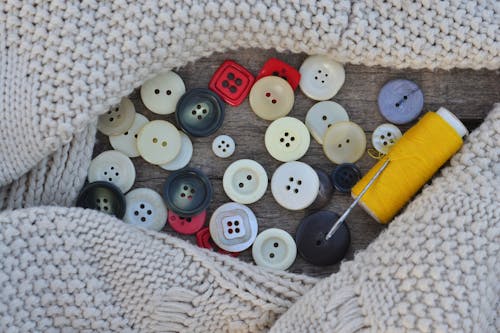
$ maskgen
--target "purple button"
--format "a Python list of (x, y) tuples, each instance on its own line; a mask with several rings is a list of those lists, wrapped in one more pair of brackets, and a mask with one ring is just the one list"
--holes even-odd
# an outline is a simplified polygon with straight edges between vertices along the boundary
[(398, 79), (390, 81), (383, 86), (379, 93), (378, 100), (379, 109), (382, 115), (390, 122), (396, 124), (403, 124), (408, 123), (416, 119), (421, 112), (423, 107), (424, 99), (423, 93), (417, 84), (408, 80)]

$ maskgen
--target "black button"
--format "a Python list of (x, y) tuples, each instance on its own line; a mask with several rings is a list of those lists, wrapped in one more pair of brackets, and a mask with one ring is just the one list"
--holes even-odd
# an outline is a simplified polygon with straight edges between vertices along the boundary
[(345, 163), (337, 166), (334, 170), (331, 175), (331, 180), (335, 188), (340, 192), (345, 193), (349, 193), (354, 185), (361, 179), (361, 173), (359, 169), (356, 165), (349, 163)]
[(120, 219), (124, 216), (126, 208), (126, 203), (125, 198), (121, 190), (111, 183), (103, 181), (98, 181), (87, 184), (81, 191), (78, 196), (76, 204), (77, 207), (87, 208), (97, 210), (115, 216)]
[(299, 254), (307, 261), (315, 265), (322, 266), (331, 265), (337, 263), (343, 259), (350, 245), (350, 233), (345, 221), (327, 242), (324, 238), (339, 217), (338, 214), (328, 211), (320, 211), (303, 218), (296, 232), (296, 243)]
[(225, 112), (225, 105), (218, 95), (208, 89), (200, 88), (196, 88), (185, 93), (180, 99), (177, 105), (176, 112), (176, 121), (183, 131), (195, 137), (204, 137), (213, 134), (223, 123)]
[(318, 210), (322, 208), (327, 205), (330, 201), (332, 197), (334, 190), (333, 186), (331, 182), (330, 178), (327, 173), (320, 169), (314, 168), (314, 169), (318, 175), (320, 184), (318, 194), (315, 200), (308, 208), (308, 210)]

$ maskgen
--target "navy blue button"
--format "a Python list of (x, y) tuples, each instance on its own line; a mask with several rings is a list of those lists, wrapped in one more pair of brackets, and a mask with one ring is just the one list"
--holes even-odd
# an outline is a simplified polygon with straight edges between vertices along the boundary
[(81, 190), (78, 196), (76, 204), (77, 207), (87, 208), (97, 210), (110, 215), (113, 215), (120, 219), (124, 216), (126, 208), (126, 202), (125, 197), (121, 190), (111, 183), (103, 181), (97, 181), (88, 184)]
[(208, 89), (200, 88), (196, 88), (185, 93), (178, 102), (176, 110), (176, 120), (180, 128), (188, 134), (197, 137), (204, 137), (212, 134), (219, 129), (223, 122), (225, 113), (225, 105), (218, 95)]
[(330, 201), (333, 195), (334, 189), (332, 184), (330, 178), (327, 173), (320, 169), (314, 167), (314, 169), (318, 175), (320, 185), (318, 194), (315, 200), (307, 209), (311, 211), (320, 209), (327, 205)]
[(326, 235), (340, 216), (336, 213), (328, 211), (319, 211), (303, 218), (296, 232), (296, 243), (299, 254), (307, 261), (318, 266), (323, 266), (335, 264), (342, 260), (346, 254), (350, 244), (350, 233), (346, 223), (342, 223), (338, 230), (334, 233), (330, 239), (325, 240)]
[(396, 124), (406, 124), (416, 119), (422, 110), (424, 102), (424, 97), (421, 90), (417, 84), (408, 80), (399, 79), (390, 81), (383, 86), (379, 93), (378, 100), (379, 109), (382, 115), (390, 122)]
[(346, 163), (338, 165), (331, 174), (331, 180), (335, 188), (340, 192), (345, 193), (349, 193), (354, 185), (361, 179), (361, 173), (359, 169), (356, 165), (349, 163)]

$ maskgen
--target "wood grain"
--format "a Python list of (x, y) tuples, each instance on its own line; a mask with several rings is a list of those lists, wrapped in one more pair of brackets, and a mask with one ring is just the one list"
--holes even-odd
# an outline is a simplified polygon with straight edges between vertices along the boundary
[[(434, 110), (443, 105), (453, 112), (471, 129), (478, 126), (492, 107), (494, 102), (500, 101), (500, 76), (498, 72), (465, 70), (444, 71), (410, 70), (396, 70), (387, 68), (346, 65), (346, 82), (334, 100), (344, 106), (348, 112), (352, 121), (356, 122), (365, 130), (368, 142), (371, 142), (371, 133), (380, 124), (385, 122), (378, 110), (376, 99), (382, 85), (389, 80), (397, 78), (407, 78), (419, 84), (425, 95), (425, 110)], [(220, 130), (210, 137), (193, 139), (194, 153), (190, 166), (199, 168), (209, 176), (214, 188), (214, 198), (208, 210), (208, 216), (220, 205), (229, 201), (222, 188), (222, 176), (226, 167), (234, 161), (244, 158), (251, 158), (262, 164), (268, 172), (269, 179), (280, 163), (267, 154), (264, 144), (264, 133), (269, 123), (259, 118), (249, 109), (248, 99), (241, 106), (233, 107), (227, 106), (225, 122)], [(271, 57), (277, 57), (298, 68), (305, 58), (305, 54), (278, 53), (273, 50), (250, 49), (213, 55), (175, 70), (184, 79), (187, 89), (206, 87), (213, 73), (224, 60), (233, 59), (244, 66), (256, 76), (266, 60)], [(305, 211), (293, 212), (281, 208), (274, 200), (269, 187), (264, 197), (256, 203), (249, 206), (255, 213), (258, 218), (260, 231), (273, 227), (282, 228), (294, 235), (299, 222), (305, 215)], [(351, 259), (354, 253), (367, 247), (385, 227), (376, 223), (361, 208), (355, 208), (348, 220), (352, 238), (351, 247), (346, 259)], [(169, 172), (147, 163), (142, 158), (133, 158), (137, 176), (134, 187), (149, 187), (161, 193), (162, 185)], [(219, 134), (231, 135), (237, 146), (235, 154), (227, 159), (216, 158), (211, 149), (211, 142)], [(302, 161), (331, 173), (334, 167), (323, 154), (321, 146), (311, 139), (311, 145), (307, 154)], [(326, 267), (314, 267), (298, 257), (289, 271), (317, 276), (323, 276), (338, 270), (338, 265)], [(304, 121), (306, 113), (315, 102), (307, 98), (297, 89), (295, 104), (290, 115)], [(161, 116), (153, 114), (144, 107), (137, 90), (130, 96), (137, 110), (150, 119), (163, 119), (176, 123), (173, 116)], [(350, 196), (335, 193), (330, 203), (326, 208), (341, 213), (351, 202)], [(94, 152), (94, 156), (103, 151), (112, 149), (106, 136), (98, 133)], [(366, 154), (357, 164), (364, 173), (376, 162)], [(164, 231), (195, 243), (195, 236), (180, 236), (167, 225)], [(238, 257), (245, 261), (252, 262), (251, 251), (247, 250)], [(401, 126), (402, 131), (406, 130), (409, 126)]]

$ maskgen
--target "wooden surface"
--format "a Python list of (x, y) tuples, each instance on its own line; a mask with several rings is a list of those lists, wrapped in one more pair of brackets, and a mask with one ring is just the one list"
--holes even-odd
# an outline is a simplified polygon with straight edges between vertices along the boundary
[[(500, 76), (499, 72), (465, 70), (439, 71), (394, 70), (385, 68), (346, 65), (346, 80), (343, 87), (333, 100), (343, 105), (348, 112), (351, 120), (357, 123), (365, 130), (370, 147), (371, 145), (371, 133), (380, 124), (385, 122), (379, 113), (376, 100), (380, 89), (389, 79), (404, 78), (415, 81), (423, 90), (425, 97), (424, 110), (436, 110), (441, 105), (453, 112), (471, 129), (478, 126), (492, 107), (494, 102), (500, 102)], [(234, 161), (244, 158), (254, 159), (264, 166), (270, 179), (274, 171), (280, 164), (267, 153), (264, 144), (264, 133), (269, 123), (257, 117), (250, 109), (247, 98), (240, 107), (227, 106), (224, 124), (214, 135), (204, 138), (193, 138), (194, 154), (189, 166), (199, 168), (209, 176), (214, 188), (214, 198), (208, 209), (208, 217), (218, 207), (229, 200), (222, 189), (222, 176), (226, 167)], [(273, 50), (257, 50), (235, 51), (223, 54), (216, 54), (175, 70), (184, 80), (187, 89), (199, 87), (207, 87), (211, 76), (222, 62), (227, 59), (235, 60), (257, 75), (264, 62), (270, 57), (277, 57), (298, 68), (305, 58), (304, 54), (277, 53)], [(249, 206), (257, 216), (260, 231), (273, 227), (281, 228), (289, 232), (294, 236), (296, 227), (307, 212), (292, 212), (280, 207), (274, 200), (268, 187), (266, 194), (260, 201)], [(385, 227), (376, 223), (360, 208), (356, 207), (348, 219), (352, 242), (346, 259), (351, 259), (354, 253), (367, 247)], [(141, 157), (132, 159), (138, 173), (134, 187), (149, 187), (161, 193), (162, 185), (169, 173), (161, 168), (148, 164)], [(211, 152), (211, 142), (219, 134), (231, 135), (237, 145), (235, 154), (227, 159), (219, 159)], [(300, 160), (315, 167), (319, 167), (329, 173), (333, 170), (334, 164), (328, 161), (324, 155), (321, 146), (311, 139), (311, 145), (306, 155)], [(298, 256), (294, 264), (289, 270), (293, 272), (321, 276), (337, 271), (338, 265), (326, 267), (314, 267)], [(304, 121), (307, 111), (315, 102), (305, 97), (298, 88), (293, 110), (289, 115)], [(138, 89), (130, 96), (135, 105), (136, 110), (150, 119), (165, 119), (175, 124), (174, 116), (160, 116), (152, 113), (143, 106)], [(342, 213), (351, 203), (351, 196), (335, 193), (327, 209)], [(93, 155), (111, 149), (107, 137), (99, 133)], [(364, 173), (376, 162), (366, 154), (357, 164)], [(181, 236), (173, 231), (167, 224), (164, 231), (195, 243), (195, 236)], [(252, 262), (251, 251), (247, 250), (239, 256), (241, 260)], [(409, 126), (400, 126), (403, 132)]]

